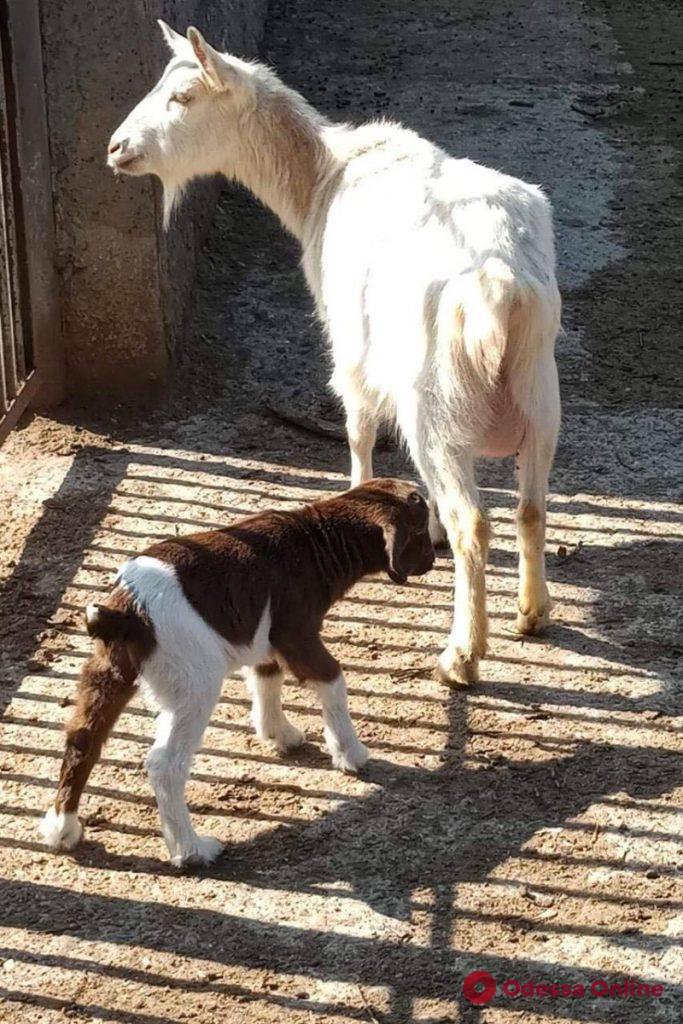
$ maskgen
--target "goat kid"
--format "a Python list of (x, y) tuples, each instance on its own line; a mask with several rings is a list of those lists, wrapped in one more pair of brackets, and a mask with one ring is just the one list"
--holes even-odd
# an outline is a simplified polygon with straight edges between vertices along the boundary
[(82, 792), (110, 731), (140, 682), (159, 709), (157, 736), (146, 763), (156, 797), (164, 836), (173, 864), (211, 861), (221, 852), (221, 842), (195, 834), (183, 793), (194, 754), (199, 746), (227, 675), (247, 665), (246, 679), (253, 698), (253, 719), (257, 735), (284, 752), (301, 744), (305, 735), (284, 716), (280, 701), (284, 667), (313, 687), (322, 705), (325, 738), (335, 766), (350, 773), (360, 770), (369, 754), (358, 739), (348, 711), (345, 679), (340, 665), (324, 645), (319, 635), (327, 609), (365, 575), (385, 571), (398, 584), (432, 569), (435, 553), (429, 536), (427, 503), (410, 483), (392, 480), (373, 480), (345, 494), (291, 511), (268, 511), (221, 530), (164, 540), (123, 565), (107, 603), (87, 607), (87, 630), (95, 639), (95, 651), (81, 672), (76, 710), (67, 728), (66, 744), (56, 799), (40, 826), (44, 838), (50, 847), (71, 849), (83, 835), (77, 812)]
[(343, 401), (351, 453), (351, 484), (356, 485), (372, 476), (372, 452), (379, 422), (395, 421), (430, 492), (432, 539), (448, 537), (455, 560), (454, 618), (448, 645), (439, 658), (440, 673), (447, 681), (475, 681), (487, 641), (485, 570), (490, 531), (475, 481), (474, 460), (478, 455), (518, 456), (519, 494), (517, 525), (519, 554), (518, 631), (533, 634), (546, 624), (550, 607), (544, 560), (546, 491), (560, 423), (559, 387), (553, 348), (561, 317), (550, 206), (539, 188), (463, 159), (455, 159), (402, 126), (382, 121), (358, 127), (331, 124), (264, 66), (215, 51), (193, 27), (184, 37), (160, 23), (173, 55), (160, 81), (112, 135), (107, 162), (116, 173), (157, 175), (163, 183), (166, 221), (189, 179), (220, 172), (250, 188), (301, 242), (306, 277), (331, 344), (335, 365), (331, 385)]

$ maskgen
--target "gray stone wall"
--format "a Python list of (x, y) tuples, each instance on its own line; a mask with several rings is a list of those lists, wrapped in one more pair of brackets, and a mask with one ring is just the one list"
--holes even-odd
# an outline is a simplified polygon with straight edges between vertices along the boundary
[(257, 53), (268, 0), (58, 0), (41, 4), (42, 31), (62, 319), (68, 392), (90, 402), (108, 399), (135, 403), (158, 398), (170, 385), (175, 346), (182, 344), (193, 302), (196, 257), (211, 217), (217, 189), (215, 181), (193, 187), (167, 236), (161, 230), (161, 198), (158, 183), (150, 178), (115, 180), (105, 165), (106, 145), (113, 130), (158, 77), (168, 55), (154, 19), (162, 17), (180, 31), (195, 23), (216, 46), (250, 57)]

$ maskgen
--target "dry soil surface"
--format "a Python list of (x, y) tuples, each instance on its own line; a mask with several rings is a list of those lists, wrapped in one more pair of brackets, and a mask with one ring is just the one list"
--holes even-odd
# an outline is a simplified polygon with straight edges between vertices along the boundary
[[(490, 563), (491, 651), (477, 686), (448, 690), (431, 676), (449, 628), (451, 559), (443, 554), (431, 576), (402, 589), (379, 577), (359, 585), (328, 617), (325, 637), (347, 669), (352, 713), (373, 758), (358, 779), (333, 771), (321, 746), (320, 719), (309, 692), (290, 686), (286, 704), (309, 742), (284, 760), (253, 737), (242, 684), (230, 679), (193, 768), (188, 800), (199, 828), (226, 841), (223, 859), (197, 876), (168, 868), (142, 763), (153, 732), (152, 714), (138, 699), (122, 717), (89, 786), (83, 810), (87, 839), (73, 856), (50, 856), (37, 841), (36, 825), (55, 788), (67, 709), (88, 647), (82, 607), (109, 587), (116, 566), (155, 537), (226, 522), (267, 505), (284, 507), (345, 488), (346, 463), (339, 412), (325, 392), (326, 358), (296, 264), (296, 248), (264, 210), (232, 190), (224, 194), (206, 253), (195, 342), (182, 361), (179, 391), (167, 409), (136, 423), (122, 412), (104, 418), (65, 409), (55, 421), (36, 417), (13, 435), (0, 455), (3, 536), (0, 761), (0, 1020), (44, 1023), (69, 1019), (158, 1024), (189, 1019), (257, 1024), (599, 1021), (672, 1024), (683, 1019), (680, 682), (681, 640), (680, 380), (682, 191), (680, 165), (683, 12), (675, 0), (528, 3), (422, 0), (274, 3), (267, 28), (265, 56), (318, 106), (337, 118), (397, 117), (459, 154), (476, 157), (545, 185), (556, 206), (566, 332), (560, 343), (565, 419), (549, 505), (548, 561), (555, 623), (541, 640), (521, 641), (513, 634), (515, 571), (511, 466), (485, 463), (480, 475), (496, 532)], [(587, 986), (584, 997), (510, 997), (501, 989), (506, 979)], [(591, 995), (591, 982), (629, 977), (664, 987), (656, 999)], [(494, 1001), (478, 1008), (462, 999), (462, 979), (472, 970), (489, 970), (499, 985)], [(388, 440), (377, 457), (381, 473), (410, 473), (401, 452)]]

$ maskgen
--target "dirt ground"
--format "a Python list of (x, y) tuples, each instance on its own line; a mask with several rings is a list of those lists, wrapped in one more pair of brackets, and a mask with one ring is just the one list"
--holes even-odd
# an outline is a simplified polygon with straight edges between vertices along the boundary
[[(87, 840), (73, 856), (52, 856), (40, 847), (35, 828), (55, 786), (69, 701), (88, 645), (82, 607), (107, 588), (120, 561), (163, 534), (221, 524), (267, 505), (287, 505), (345, 488), (346, 457), (338, 410), (325, 391), (327, 360), (296, 263), (296, 248), (265, 210), (234, 190), (225, 191), (205, 255), (195, 341), (181, 361), (178, 391), (165, 410), (134, 419), (122, 409), (106, 416), (63, 409), (55, 420), (36, 417), (14, 433), (0, 454), (2, 720), (0, 734), (0, 1020), (33, 1023), (68, 1019), (157, 1024), (188, 1020), (291, 1024), (591, 1021), (644, 1024), (683, 1020), (681, 655), (681, 290), (683, 10), (675, 0), (479, 2), (273, 0), (264, 53), (288, 81), (335, 118), (397, 117), (459, 155), (469, 155), (545, 185), (555, 204), (565, 313), (560, 353), (565, 418), (549, 504), (548, 557), (555, 621), (543, 639), (521, 641), (513, 635), (515, 575), (511, 465), (482, 464), (480, 476), (496, 532), (490, 565), (491, 649), (479, 685), (450, 691), (431, 676), (450, 621), (451, 562), (442, 554), (432, 575), (403, 589), (377, 578), (361, 584), (328, 617), (326, 639), (347, 670), (352, 712), (373, 758), (358, 779), (333, 771), (321, 747), (321, 719), (307, 691), (290, 686), (286, 704), (309, 738), (303, 749), (282, 760), (251, 735), (243, 685), (230, 679), (193, 770), (188, 799), (198, 825), (228, 843), (222, 860), (197, 876), (168, 868), (142, 763), (154, 729), (150, 712), (137, 700), (121, 719), (90, 784), (83, 810)], [(627, 977), (664, 985), (660, 999), (509, 997), (500, 990), (505, 979), (585, 985)], [(489, 1006), (470, 1006), (461, 995), (464, 976), (485, 969), (499, 982)], [(378, 454), (378, 472), (410, 474), (402, 453), (387, 439)]]

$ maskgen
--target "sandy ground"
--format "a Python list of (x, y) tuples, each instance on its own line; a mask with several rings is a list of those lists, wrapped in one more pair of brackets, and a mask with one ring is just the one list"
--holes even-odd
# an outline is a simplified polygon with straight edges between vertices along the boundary
[[(50, 1022), (65, 1019), (161, 1024), (182, 1020), (268, 1022), (536, 1022), (547, 1021), (676, 1022), (683, 1018), (681, 831), (683, 768), (680, 728), (681, 586), (681, 209), (680, 149), (683, 12), (673, 3), (535, 1), (525, 5), (427, 0), (326, 4), (275, 0), (266, 36), (267, 59), (326, 112), (341, 118), (397, 116), (452, 150), (546, 184), (556, 206), (566, 334), (559, 344), (565, 415), (549, 507), (548, 558), (555, 620), (544, 639), (522, 642), (513, 635), (515, 572), (510, 465), (483, 464), (481, 478), (496, 532), (490, 566), (491, 652), (476, 687), (448, 690), (431, 677), (450, 624), (451, 563), (443, 554), (431, 576), (404, 589), (377, 578), (363, 583), (327, 618), (326, 639), (347, 669), (352, 712), (373, 759), (357, 780), (333, 771), (321, 747), (320, 717), (308, 693), (292, 685), (286, 696), (292, 719), (307, 729), (307, 745), (283, 761), (251, 735), (243, 686), (230, 679), (193, 769), (189, 801), (200, 829), (226, 840), (225, 857), (201, 875), (180, 875), (167, 866), (142, 762), (153, 732), (152, 714), (137, 700), (119, 722), (83, 804), (88, 839), (74, 856), (52, 857), (37, 842), (36, 825), (55, 785), (62, 748), (62, 726), (88, 644), (81, 621), (84, 604), (106, 591), (119, 562), (157, 536), (225, 523), (268, 504), (285, 506), (344, 488), (347, 457), (342, 442), (283, 423), (283, 416), (338, 434), (340, 414), (325, 392), (326, 358), (296, 266), (296, 247), (258, 205), (231, 191), (224, 196), (206, 254), (196, 342), (182, 361), (179, 390), (167, 409), (134, 423), (123, 410), (105, 418), (65, 409), (55, 421), (36, 417), (10, 438), (0, 455), (3, 536), (0, 765), (0, 1021)], [(628, 976), (664, 986), (658, 999), (507, 997), (500, 989), (506, 979), (576, 985)], [(489, 1006), (471, 1007), (461, 996), (464, 976), (487, 969), (499, 984)], [(386, 441), (376, 463), (382, 473), (411, 473), (400, 451)]]

